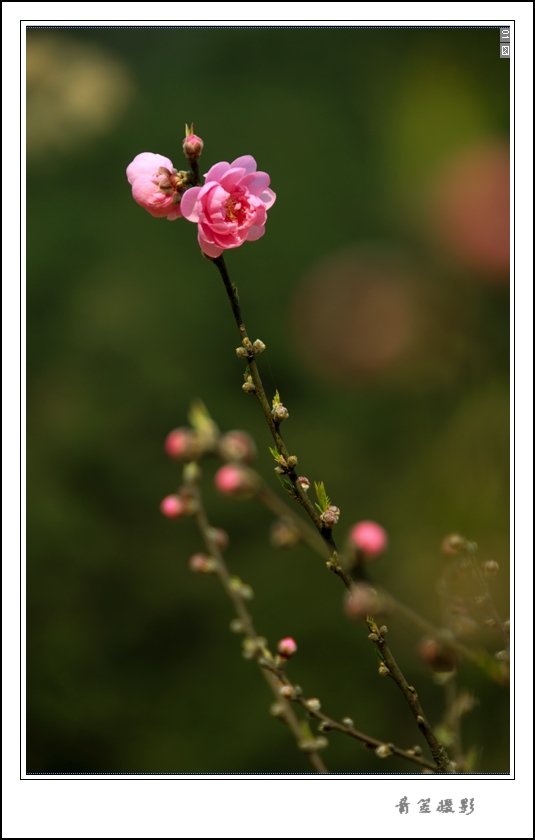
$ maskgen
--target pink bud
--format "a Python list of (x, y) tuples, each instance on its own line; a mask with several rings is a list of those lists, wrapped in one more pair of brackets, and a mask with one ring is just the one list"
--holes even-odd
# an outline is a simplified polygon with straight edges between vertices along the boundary
[(246, 498), (252, 495), (256, 486), (256, 482), (252, 473), (247, 469), (234, 464), (227, 464), (219, 469), (216, 474), (214, 479), (216, 488), (224, 495), (235, 496), (239, 498)]
[(189, 560), (189, 566), (192, 571), (196, 573), (208, 574), (214, 572), (216, 564), (213, 559), (202, 553), (198, 553), (191, 556)]
[(380, 613), (380, 604), (377, 592), (368, 585), (362, 583), (352, 589), (348, 595), (345, 602), (345, 610), (348, 617), (356, 619), (359, 618), (366, 618), (368, 615), (375, 616)]
[(179, 428), (170, 432), (165, 441), (165, 452), (171, 457), (177, 459), (187, 459), (191, 457), (194, 446), (194, 436), (192, 431), (187, 428)]
[(307, 493), (310, 488), (311, 484), (307, 477), (303, 476), (299, 476), (298, 480), (303, 490)]
[(324, 523), (325, 527), (332, 528), (337, 524), (339, 517), (340, 513), (340, 509), (333, 505), (329, 505), (327, 509), (321, 514), (321, 519)]
[(128, 180), (132, 187), (133, 199), (155, 217), (167, 217), (170, 221), (182, 216), (179, 204), (184, 185), (182, 179), (174, 168), (172, 162), (167, 158), (158, 154), (145, 152), (138, 155), (128, 166), (126, 172)]
[(385, 549), (387, 545), (387, 535), (384, 529), (379, 525), (372, 521), (362, 521), (353, 526), (350, 533), (350, 540), (353, 545), (362, 552), (365, 557), (371, 559), (381, 554)]
[(215, 543), (219, 549), (223, 551), (228, 546), (229, 538), (228, 533), (223, 529), (214, 527), (210, 529), (210, 534)]
[(280, 656), (287, 659), (294, 655), (297, 650), (297, 645), (293, 638), (289, 637), (281, 640), (278, 644), (277, 649)]
[(198, 160), (201, 154), (204, 144), (201, 138), (194, 134), (190, 134), (183, 140), (183, 147), (184, 153), (190, 162), (193, 162)]
[(457, 667), (458, 661), (454, 653), (446, 646), (432, 637), (427, 637), (422, 639), (419, 645), (418, 650), (420, 657), (431, 670), (436, 673), (450, 673)]
[(251, 436), (244, 431), (238, 430), (233, 430), (225, 434), (220, 440), (218, 446), (219, 453), (221, 458), (226, 461), (242, 461), (250, 464), (256, 456), (256, 446), (254, 441)]
[(186, 506), (183, 500), (178, 495), (169, 495), (163, 499), (160, 505), (160, 510), (163, 514), (165, 516), (169, 518), (177, 518), (186, 514)]

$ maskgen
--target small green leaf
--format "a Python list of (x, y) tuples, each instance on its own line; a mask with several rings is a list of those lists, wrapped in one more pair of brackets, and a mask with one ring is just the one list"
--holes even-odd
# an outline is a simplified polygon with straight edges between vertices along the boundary
[(275, 472), (280, 482), (286, 491), (293, 499), (297, 499), (298, 497), (295, 490), (293, 485), (289, 478), (285, 475)]
[(330, 504), (330, 500), (327, 494), (325, 489), (324, 482), (314, 482), (315, 489), (318, 502), (316, 505), (321, 514), (328, 508)]
[(275, 408), (276, 406), (280, 406), (282, 404), (280, 398), (278, 390), (276, 390), (275, 395), (272, 401), (272, 407)]
[(211, 417), (204, 403), (200, 400), (194, 400), (191, 404), (190, 410), (188, 414), (188, 418), (191, 425), (197, 432), (217, 435), (219, 432), (218, 427)]

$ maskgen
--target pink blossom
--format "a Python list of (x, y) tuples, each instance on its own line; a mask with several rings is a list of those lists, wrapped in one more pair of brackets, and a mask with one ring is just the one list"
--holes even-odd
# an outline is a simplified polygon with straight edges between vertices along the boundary
[(351, 542), (356, 548), (360, 549), (365, 556), (369, 558), (375, 557), (382, 553), (385, 549), (387, 544), (387, 535), (384, 529), (379, 525), (372, 521), (363, 521), (356, 524), (352, 529), (350, 533), (350, 538)]
[(214, 258), (220, 256), (223, 250), (239, 247), (245, 240), (253, 241), (263, 236), (267, 210), (274, 204), (276, 198), (275, 194), (269, 187), (270, 179), (268, 173), (256, 171), (257, 164), (252, 156), (246, 155), (236, 159), (232, 163), (220, 162), (211, 167), (205, 177), (205, 186), (190, 188), (183, 196), (181, 206), (182, 215), (190, 221), (198, 224), (198, 241), (203, 252), (208, 256)]
[(236, 464), (227, 464), (219, 469), (216, 473), (214, 479), (216, 488), (224, 495), (233, 496), (240, 498), (247, 498), (251, 496), (256, 488), (257, 481), (254, 473), (246, 468), (240, 466)]
[(279, 641), (277, 648), (280, 655), (284, 658), (290, 658), (297, 650), (297, 645), (294, 639), (290, 637), (288, 637)]
[(157, 154), (145, 152), (138, 155), (128, 166), (126, 172), (128, 180), (132, 187), (132, 193), (134, 200), (148, 211), (154, 217), (166, 217), (171, 221), (182, 216), (180, 206), (180, 191), (182, 187), (182, 180), (169, 158)]
[(163, 499), (160, 505), (160, 510), (163, 514), (165, 516), (169, 518), (177, 518), (183, 516), (186, 512), (186, 506), (183, 500), (178, 495), (169, 495)]

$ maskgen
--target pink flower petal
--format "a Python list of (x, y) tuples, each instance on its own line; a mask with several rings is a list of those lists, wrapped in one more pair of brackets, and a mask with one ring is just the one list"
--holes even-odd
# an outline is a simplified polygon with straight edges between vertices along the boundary
[(220, 256), (223, 250), (224, 249), (219, 247), (205, 238), (202, 231), (201, 227), (199, 224), (198, 233), (198, 241), (202, 251), (209, 256), (213, 258)]
[(260, 238), (264, 235), (265, 231), (265, 226), (260, 226), (262, 227), (251, 226), (248, 231), (246, 238), (249, 241), (254, 241)]
[(268, 210), (275, 202), (276, 198), (276, 194), (270, 189), (266, 189), (258, 196)]
[(245, 176), (241, 182), (242, 186), (247, 186), (252, 195), (258, 196), (269, 186), (270, 178), (268, 174), (264, 172), (255, 172)]
[(198, 198), (201, 188), (199, 187), (193, 187), (189, 189), (182, 195), (180, 207), (182, 215), (190, 221), (196, 223), (199, 221), (199, 217), (197, 205), (198, 203)]
[(158, 154), (145, 152), (137, 155), (127, 168), (126, 172), (128, 180), (132, 185), (139, 176), (152, 176), (160, 167), (164, 167), (173, 172), (174, 168), (170, 159)]
[(257, 168), (257, 164), (255, 159), (249, 155), (245, 155), (234, 160), (230, 165), (233, 168), (239, 167), (245, 169), (247, 174), (254, 172)]
[(227, 162), (220, 162), (213, 165), (205, 175), (206, 183), (210, 181), (217, 181), (219, 182), (224, 173), (230, 168), (230, 164)]
[(229, 192), (231, 192), (240, 182), (246, 174), (246, 170), (240, 167), (236, 168), (232, 167), (220, 178), (220, 183), (223, 188)]

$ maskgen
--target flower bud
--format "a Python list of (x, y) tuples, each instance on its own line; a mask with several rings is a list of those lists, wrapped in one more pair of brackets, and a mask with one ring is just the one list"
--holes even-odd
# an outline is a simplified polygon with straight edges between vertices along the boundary
[(241, 499), (250, 498), (255, 492), (257, 485), (257, 478), (253, 472), (243, 467), (233, 464), (227, 464), (219, 469), (215, 475), (214, 479), (216, 488), (224, 495), (231, 496)]
[(279, 641), (277, 648), (279, 655), (284, 658), (288, 659), (294, 655), (297, 650), (297, 645), (293, 638), (288, 637)]
[(169, 495), (163, 499), (160, 505), (160, 510), (165, 517), (169, 518), (178, 518), (186, 515), (187, 507), (183, 499), (176, 495)]
[(493, 560), (489, 560), (484, 563), (483, 568), (484, 574), (487, 579), (491, 579), (495, 577), (499, 570), (499, 564)]
[(186, 136), (183, 142), (183, 151), (189, 162), (196, 162), (200, 157), (204, 144), (201, 138), (192, 133), (189, 133), (188, 127), (186, 131)]
[(379, 525), (372, 521), (362, 521), (353, 526), (350, 532), (350, 541), (352, 545), (360, 551), (365, 558), (369, 560), (375, 558), (384, 552), (388, 542), (386, 531)]
[(320, 517), (326, 528), (333, 528), (337, 523), (339, 519), (340, 512), (339, 508), (333, 505), (329, 505), (327, 509), (322, 513)]
[(189, 559), (189, 566), (191, 570), (196, 573), (209, 574), (215, 572), (217, 567), (217, 561), (203, 553), (199, 553), (192, 555)]
[(294, 694), (294, 692), (292, 686), (287, 685), (283, 685), (279, 690), (280, 695), (285, 699), (289, 699), (293, 698)]
[(258, 339), (253, 342), (252, 347), (253, 350), (255, 354), (258, 354), (263, 352), (266, 348), (266, 345), (260, 340)]
[(432, 637), (425, 637), (420, 642), (418, 648), (419, 655), (423, 662), (435, 673), (451, 673), (457, 668), (458, 662), (458, 658), (453, 651), (441, 642)]
[(296, 546), (300, 540), (300, 533), (291, 520), (281, 518), (273, 523), (271, 527), (270, 534), (271, 544), (277, 548), (286, 548), (290, 549)]
[(247, 393), (254, 393), (256, 389), (255, 384), (251, 381), (247, 381), (242, 385), (242, 389)]
[(353, 588), (346, 598), (345, 605), (346, 614), (353, 619), (365, 618), (369, 615), (375, 616), (379, 614), (381, 606), (377, 592), (367, 584), (362, 583)]
[(199, 455), (199, 448), (195, 433), (189, 428), (184, 427), (173, 430), (166, 438), (164, 448), (169, 457), (180, 460), (192, 460)]
[(442, 546), (442, 551), (447, 554), (455, 554), (462, 551), (466, 548), (466, 541), (463, 537), (458, 534), (450, 534), (443, 539)]
[(354, 720), (349, 717), (344, 717), (341, 722), (344, 726), (349, 727), (354, 727)]
[(239, 430), (232, 430), (223, 435), (219, 441), (218, 446), (218, 453), (223, 460), (228, 461), (241, 461), (246, 463), (250, 463), (255, 459), (257, 452), (255, 442), (247, 432)]
[(393, 754), (391, 747), (387, 744), (380, 744), (375, 750), (375, 754), (380, 758), (387, 758)]
[(321, 704), (318, 698), (311, 698), (306, 701), (306, 707), (311, 711), (319, 711), (321, 708)]
[(303, 490), (307, 493), (310, 488), (311, 484), (307, 477), (303, 476), (299, 476), (298, 480)]
[(275, 406), (272, 410), (272, 415), (276, 423), (280, 423), (289, 417), (289, 413), (286, 407), (280, 404)]
[(212, 539), (220, 550), (223, 551), (228, 545), (229, 539), (228, 535), (226, 531), (220, 528), (212, 527), (209, 531), (210, 535)]

